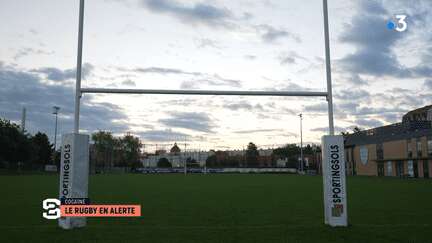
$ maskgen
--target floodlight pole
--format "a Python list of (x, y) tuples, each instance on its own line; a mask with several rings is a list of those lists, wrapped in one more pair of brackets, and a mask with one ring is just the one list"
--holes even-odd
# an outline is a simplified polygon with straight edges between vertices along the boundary
[(302, 118), (303, 120), (302, 114), (299, 114), (300, 120), (300, 140), (301, 138), (300, 145), (301, 160), (300, 165), (300, 171), (302, 172), (304, 171), (303, 164), (304, 159), (303, 152), (303, 146), (302, 129)]
[(187, 146), (186, 143), (186, 139), (185, 137), (184, 152), (184, 173), (186, 176), (187, 172), (187, 161), (186, 146)]
[(334, 135), (334, 131), (333, 110), (332, 87), (331, 70), (330, 53), (329, 36), (328, 17), (328, 13), (327, 0), (323, 0), (323, 6), (324, 24), (324, 28), (325, 50), (326, 71), (327, 85), (327, 96), (328, 106), (329, 128), (329, 133), (330, 135)]
[(58, 112), (60, 108), (61, 107), (55, 106), (53, 106), (53, 113), (51, 113), (55, 115), (55, 126), (54, 141), (54, 151), (56, 151), (57, 134), (58, 116)]
[(74, 133), (77, 134), (79, 133), (79, 117), (80, 107), (81, 89), (81, 85), (82, 63), (82, 56), (83, 34), (83, 29), (84, 7), (84, 0), (80, 0), (79, 11), (79, 19), (78, 40), (78, 50), (77, 57), (76, 78), (75, 100), (74, 126)]
[(25, 131), (25, 127), (26, 115), (26, 109), (27, 108), (23, 107), (22, 112), (21, 128), (21, 131), (24, 135)]

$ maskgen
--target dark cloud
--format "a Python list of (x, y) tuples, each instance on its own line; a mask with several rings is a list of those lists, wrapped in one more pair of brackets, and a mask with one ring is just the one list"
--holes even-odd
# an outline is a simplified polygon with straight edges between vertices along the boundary
[(430, 90), (432, 90), (432, 79), (428, 79), (424, 81), (424, 87), (425, 87)]
[[(347, 26), (339, 39), (342, 42), (352, 44), (356, 47), (355, 51), (347, 55), (339, 61), (344, 70), (357, 75), (362, 74), (372, 75), (377, 77), (384, 76), (388, 76), (400, 78), (417, 77), (428, 77), (432, 75), (432, 67), (429, 65), (421, 64), (414, 67), (406, 67), (399, 62), (396, 55), (395, 50), (400, 40), (407, 38), (410, 32), (410, 29), (402, 33), (396, 31), (388, 30), (386, 26), (388, 19), (392, 14), (387, 11), (381, 1), (359, 1), (360, 6), (357, 14), (352, 19), (351, 24)], [(409, 4), (405, 6), (409, 9)]]
[(269, 43), (273, 43), (283, 38), (288, 38), (293, 40), (297, 42), (301, 42), (301, 39), (297, 35), (290, 32), (286, 30), (281, 28), (277, 28), (267, 24), (264, 24), (255, 26), (257, 32), (261, 37), (261, 39), (265, 42)]
[(335, 110), (339, 112), (348, 113), (355, 112), (359, 106), (359, 103), (355, 103), (349, 102), (347, 103), (338, 103)]
[(372, 0), (374, 1), (361, 1), (361, 7), (363, 11), (367, 11), (368, 14), (370, 14), (382, 16), (386, 16), (388, 13), (388, 12), (384, 7), (382, 4), (382, 1)]
[(348, 71), (355, 73), (371, 74), (379, 76), (386, 75), (407, 75), (402, 66), (400, 65), (391, 49), (396, 42), (403, 37), (399, 32), (387, 30), (385, 24), (387, 16), (387, 12), (382, 5), (374, 1), (361, 1), (360, 9), (357, 14), (352, 19), (351, 25), (347, 28), (340, 38), (340, 41), (356, 45), (357, 50), (352, 54), (348, 55), (342, 59), (342, 63)]
[[(335, 113), (339, 115), (348, 115), (356, 117), (358, 119), (372, 116), (381, 118), (387, 122), (392, 122), (396, 120), (395, 117), (400, 117), (406, 110), (401, 108), (397, 106), (391, 107), (383, 107), (373, 106), (370, 100), (369, 95), (366, 91), (357, 90), (342, 92), (338, 97), (339, 101), (335, 103)], [(398, 90), (389, 91), (390, 92), (398, 93)], [(363, 92), (366, 92), (367, 94), (362, 95)], [(365, 103), (367, 105), (361, 105)], [(366, 126), (366, 124), (361, 124)]]
[[(410, 75), (405, 68), (400, 64), (392, 50), (392, 48), (398, 40), (402, 39), (404, 35), (398, 32), (387, 30), (385, 24), (387, 16), (377, 15), (373, 15), (374, 11), (369, 13), (362, 9), (360, 14), (353, 17), (352, 22), (349, 28), (345, 30), (344, 34), (340, 37), (340, 41), (347, 43), (354, 44), (357, 48), (355, 52), (344, 57), (341, 62), (345, 69), (353, 73), (368, 74), (377, 76), (381, 76), (385, 75), (405, 77)], [(370, 5), (364, 3), (363, 8)]]
[(385, 91), (387, 92), (373, 94), (376, 100), (377, 98), (381, 102), (385, 104), (390, 104), (398, 109), (398, 111), (402, 112), (429, 104), (430, 104), (431, 100), (431, 95), (427, 93), (426, 87), (423, 87), (423, 90), (411, 90), (407, 89), (395, 88)]
[(432, 64), (429, 64), (429, 66), (421, 64), (417, 66), (410, 69), (410, 71), (412, 74), (413, 75), (419, 77), (417, 76), (424, 77), (432, 77)]
[(254, 105), (249, 102), (242, 100), (244, 101), (239, 101), (233, 102), (229, 101), (225, 101), (225, 104), (222, 106), (225, 108), (236, 111), (240, 110), (244, 110), (253, 111), (251, 110), (260, 111), (264, 111), (264, 109), (262, 105), (260, 104), (256, 104)]
[(317, 113), (326, 112), (328, 111), (328, 104), (325, 102), (320, 103), (311, 105), (307, 105), (303, 107), (304, 110), (308, 112), (319, 112)]
[(132, 86), (136, 86), (136, 83), (133, 81), (129, 79), (125, 80), (122, 82), (122, 85)]
[[(74, 101), (74, 88), (62, 85), (50, 85), (42, 82), (40, 76), (34, 72), (30, 72), (19, 70), (6, 66), (0, 66), (0, 106), (0, 117), (19, 122), (21, 119), (21, 111), (24, 106), (27, 110), (27, 130), (32, 133), (39, 131), (45, 132), (52, 138), (54, 127), (54, 116), (51, 114), (53, 105), (61, 107), (59, 114), (59, 134), (71, 132), (73, 127)], [(124, 121), (128, 119), (118, 106), (106, 103), (97, 103), (93, 102), (91, 96), (85, 95), (81, 104), (81, 129), (90, 132), (100, 129), (116, 132), (128, 131), (128, 126)], [(117, 121), (123, 121), (121, 124)]]
[(169, 118), (158, 119), (158, 121), (166, 126), (172, 127), (183, 128), (195, 131), (210, 133), (215, 126), (212, 118), (209, 117), (207, 113), (191, 112), (172, 112)]
[[(76, 77), (76, 68), (70, 69), (61, 69), (53, 67), (43, 67), (45, 68), (34, 69), (30, 71), (37, 73), (45, 74), (47, 79), (54, 81), (64, 81), (77, 78)], [(85, 63), (82, 67), (82, 79), (86, 79), (91, 73), (92, 72), (94, 67), (89, 63)]]
[(364, 79), (359, 75), (356, 73), (355, 73), (351, 74), (351, 76), (347, 79), (346, 80), (352, 84), (358, 86), (364, 85), (368, 85), (368, 81)]
[(340, 90), (339, 92), (335, 92), (334, 97), (341, 100), (346, 101), (351, 101), (355, 100), (368, 101), (370, 97), (370, 93), (368, 91), (361, 89), (348, 89), (344, 90)]
[(220, 7), (216, 6), (206, 3), (190, 3), (186, 4), (173, 0), (143, 0), (143, 5), (151, 11), (163, 14), (167, 14), (172, 16), (187, 24), (201, 24), (206, 25), (212, 27), (223, 27), (225, 28), (232, 27), (231, 21), (234, 17), (232, 12), (228, 9), (224, 7)]
[(393, 123), (400, 122), (402, 119), (402, 113), (383, 113), (385, 114), (381, 114), (380, 116), (385, 122), (389, 123)]
[(404, 112), (407, 110), (397, 107), (388, 108), (386, 107), (378, 107), (365, 106), (358, 108), (355, 113), (352, 114), (355, 115), (359, 116), (372, 115), (382, 115), (386, 113), (399, 113)]

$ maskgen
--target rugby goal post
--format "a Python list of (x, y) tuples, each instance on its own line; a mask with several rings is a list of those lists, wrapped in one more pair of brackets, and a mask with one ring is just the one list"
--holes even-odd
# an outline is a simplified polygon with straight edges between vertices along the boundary
[[(325, 224), (332, 226), (348, 226), (346, 184), (345, 179), (346, 175), (345, 166), (343, 137), (334, 135), (333, 108), (330, 55), (327, 0), (323, 0), (324, 32), (327, 88), (326, 92), (299, 91), (227, 91), (205, 90), (173, 90), (151, 89), (118, 89), (96, 88), (81, 88), (83, 31), (84, 9), (84, 0), (80, 0), (79, 15), (78, 47), (76, 77), (74, 127), (74, 132), (70, 134), (64, 134), (62, 139), (61, 156), (60, 185), (60, 198), (72, 198), (77, 197), (82, 198), (88, 196), (89, 156), (89, 135), (79, 134), (79, 125), (80, 101), (82, 94), (87, 93), (135, 94), (174, 95), (221, 95), (225, 96), (229, 95), (234, 96), (292, 96), (315, 97), (326, 97), (328, 108), (329, 134), (322, 137), (322, 160), (324, 204), (324, 218)], [(59, 227), (67, 229), (86, 226), (86, 218), (59, 218)]]

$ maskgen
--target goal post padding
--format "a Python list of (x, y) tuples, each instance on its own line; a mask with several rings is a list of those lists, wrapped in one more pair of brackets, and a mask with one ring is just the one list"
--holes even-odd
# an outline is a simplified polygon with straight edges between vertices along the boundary
[(322, 137), (322, 166), (324, 191), (324, 208), (325, 224), (332, 226), (348, 226), (346, 183), (346, 173), (344, 153), (344, 140), (342, 135), (326, 135)]
[[(61, 159), (60, 174), (60, 185), (59, 196), (60, 200), (63, 198), (87, 198), (88, 196), (89, 159), (89, 135), (71, 133), (62, 135)], [(58, 222), (59, 226), (64, 229), (69, 229), (86, 226), (86, 217), (61, 217)]]

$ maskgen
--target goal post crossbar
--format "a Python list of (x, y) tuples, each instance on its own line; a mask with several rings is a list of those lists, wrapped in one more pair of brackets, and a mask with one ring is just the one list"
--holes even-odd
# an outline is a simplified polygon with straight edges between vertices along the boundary
[(84, 14), (84, 8), (85, 0), (80, 0), (79, 9), (78, 44), (77, 61), (76, 76), (75, 93), (74, 126), (74, 133), (79, 135), (79, 125), (80, 101), (82, 93), (114, 93), (137, 94), (168, 94), (191, 95), (232, 95), (265, 96), (325, 96), (328, 104), (329, 135), (334, 135), (333, 106), (332, 84), (331, 73), (330, 50), (328, 19), (328, 11), (327, 0), (323, 0), (324, 33), (325, 55), (326, 78), (327, 84), (326, 92), (300, 91), (231, 91), (191, 90), (162, 90), (140, 89), (136, 90), (128, 89), (114, 89), (92, 88), (81, 88), (82, 61), (83, 32)]
[(178, 90), (156, 89), (120, 89), (98, 88), (81, 88), (81, 93), (96, 93), (119, 94), (160, 94), (183, 95), (216, 95), (231, 96), (229, 95), (238, 96), (294, 96), (298, 97), (302, 96), (309, 97), (328, 97), (328, 92), (310, 91), (242, 91), (220, 90)]

